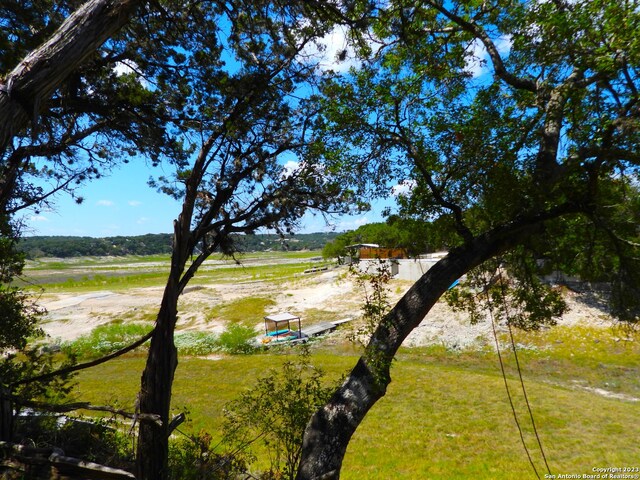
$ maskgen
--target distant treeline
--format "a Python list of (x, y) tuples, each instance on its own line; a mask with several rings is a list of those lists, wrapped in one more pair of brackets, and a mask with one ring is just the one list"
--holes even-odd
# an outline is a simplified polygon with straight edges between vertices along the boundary
[[(21, 240), (20, 247), (29, 259), (44, 257), (58, 257), (62, 258), (84, 256), (112, 256), (135, 255), (169, 254), (171, 250), (172, 234), (147, 234), (139, 236), (123, 236), (96, 238), (92, 237), (62, 236), (42, 236), (26, 237)], [(245, 235), (236, 237), (238, 249), (245, 252), (275, 250), (321, 250), (326, 243), (335, 239), (338, 233), (313, 233), (309, 234), (299, 234), (283, 239), (277, 234), (267, 234)]]

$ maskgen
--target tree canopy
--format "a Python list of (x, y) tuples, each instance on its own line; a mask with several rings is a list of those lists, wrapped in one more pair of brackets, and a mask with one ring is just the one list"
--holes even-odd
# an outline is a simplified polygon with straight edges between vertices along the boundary
[(309, 424), (298, 478), (338, 478), (344, 448), (357, 425), (387, 387), (391, 361), (402, 341), (455, 279), (478, 268), (506, 267), (519, 286), (543, 297), (522, 299), (523, 307), (538, 321), (545, 321), (561, 310), (554, 307), (539, 313), (545, 294), (536, 274), (542, 269), (561, 268), (579, 271), (584, 278), (596, 278), (611, 283), (610, 304), (618, 317), (632, 322), (639, 319), (640, 289), (638, 246), (638, 98), (640, 54), (635, 34), (640, 22), (636, 1), (481, 2), (428, 0), (419, 4), (402, 1), (368, 4), (368, 27), (355, 32), (363, 67), (324, 82), (322, 102), (328, 149), (334, 152), (333, 168), (341, 171), (361, 193), (386, 191), (394, 182), (411, 186), (401, 202), (400, 216), (439, 223), (439, 230), (451, 247), (449, 255), (428, 271), (407, 293), (378, 326), (362, 358), (342, 386)]
[[(158, 479), (166, 476), (166, 443), (172, 427), (168, 415), (177, 356), (173, 342), (179, 294), (212, 251), (235, 252), (237, 233), (252, 233), (263, 227), (289, 232), (309, 207), (333, 213), (360, 208), (370, 199), (402, 183), (398, 222), (411, 222), (413, 232), (437, 225), (437, 242), (451, 252), (422, 277), (379, 324), (356, 367), (307, 427), (298, 478), (337, 478), (349, 439), (372, 405), (386, 393), (394, 353), (454, 280), (478, 269), (506, 268), (520, 289), (536, 293), (522, 298), (523, 307), (537, 323), (547, 321), (561, 308), (540, 308), (546, 296), (536, 274), (557, 268), (610, 284), (612, 310), (622, 320), (637, 321), (640, 315), (639, 196), (639, 44), (640, 12), (635, 1), (576, 0), (532, 1), (354, 1), (322, 8), (313, 2), (235, 0), (230, 2), (93, 0), (74, 11), (78, 2), (16, 1), (0, 14), (0, 216), (7, 240), (7, 279), (20, 270), (21, 258), (14, 256), (13, 227), (7, 215), (47, 201), (51, 194), (101, 174), (102, 169), (140, 154), (152, 165), (163, 161), (170, 173), (155, 177), (151, 184), (184, 203), (174, 225), (171, 270), (157, 320), (142, 381), (140, 408), (142, 415), (138, 456), (140, 478)], [(332, 29), (326, 9), (351, 27), (351, 39), (361, 63), (348, 73), (318, 76), (306, 48)], [(385, 242), (408, 242), (392, 235)]]
[[(137, 152), (143, 152), (154, 159), (165, 148), (164, 125), (170, 107), (156, 99), (151, 91), (144, 89), (131, 73), (130, 49), (131, 30), (118, 33), (143, 2), (136, 0), (92, 0), (82, 5), (74, 1), (35, 0), (28, 2), (12, 2), (0, 14), (0, 93), (0, 211), (9, 214), (30, 206), (41, 207), (57, 192), (64, 190), (72, 192), (75, 186), (90, 178), (98, 176), (116, 162), (125, 161)], [(140, 14), (147, 18), (154, 15), (147, 11)]]
[[(0, 352), (24, 348), (29, 337), (37, 335), (40, 331), (36, 324), (42, 311), (36, 307), (34, 302), (27, 294), (11, 284), (22, 272), (24, 264), (24, 254), (18, 250), (18, 236), (13, 226), (6, 216), (0, 215), (0, 315), (2, 328), (0, 330)], [(4, 382), (0, 377), (0, 385)]]
[[(398, 1), (376, 11), (369, 31), (361, 34), (371, 36), (361, 54), (370, 54), (366, 63), (350, 76), (341, 76), (325, 82), (324, 110), (328, 135), (342, 155), (336, 167), (356, 171), (361, 191), (380, 189), (394, 180), (411, 184), (411, 192), (401, 197), (400, 215), (424, 222), (438, 218), (438, 229), (451, 247), (461, 245), (482, 232), (525, 216), (556, 210), (575, 215), (555, 224), (556, 232), (543, 246), (533, 237), (524, 245), (540, 258), (561, 260), (552, 254), (555, 240), (566, 243), (568, 234), (582, 254), (574, 256), (574, 266), (564, 259), (562, 268), (580, 271), (587, 279), (590, 260), (593, 274), (609, 281), (631, 277), (636, 269), (632, 242), (637, 239), (638, 191), (637, 124), (638, 120), (635, 40), (627, 33), (618, 32), (619, 22), (635, 26), (639, 20), (632, 2), (620, 2), (613, 6), (605, 2), (515, 3), (507, 7), (458, 1), (447, 7), (436, 1), (415, 8)], [(592, 257), (596, 242), (612, 255)], [(579, 224), (592, 226), (593, 235), (578, 235)], [(608, 262), (609, 269), (594, 263), (599, 261)]]
[[(17, 243), (17, 248), (24, 253), (27, 259), (35, 259), (43, 257), (56, 257), (65, 258), (77, 256), (107, 256), (171, 254), (172, 234), (146, 234), (135, 236), (123, 236), (96, 238), (90, 237), (44, 236), (24, 237)], [(277, 234), (233, 235), (234, 243), (240, 252), (251, 252), (273, 250), (321, 250), (327, 242), (335, 238), (339, 234), (332, 232), (319, 233), (299, 234), (283, 237)]]
[[(309, 208), (329, 214), (352, 210), (352, 194), (331, 171), (324, 169), (315, 152), (322, 144), (316, 124), (316, 108), (309, 98), (315, 86), (316, 62), (304, 51), (327, 31), (329, 24), (303, 2), (246, 2), (241, 0), (218, 5), (194, 1), (186, 11), (180, 5), (164, 11), (168, 27), (151, 42), (140, 46), (140, 57), (135, 60), (146, 81), (155, 85), (160, 96), (166, 96), (170, 104), (180, 105), (179, 113), (166, 128), (176, 149), (164, 155), (165, 164), (174, 170), (150, 182), (162, 192), (182, 201), (182, 206), (173, 228), (171, 268), (157, 318), (141, 383), (139, 410), (148, 417), (140, 423), (136, 472), (140, 479), (166, 479), (168, 441), (172, 428), (169, 416), (173, 379), (178, 360), (173, 338), (178, 316), (178, 298), (207, 257), (217, 250), (230, 255), (238, 251), (238, 234), (253, 234), (259, 229), (271, 229), (283, 235), (291, 232)], [(156, 415), (160, 423), (149, 420)]]
[(349, 254), (347, 247), (351, 245), (362, 243), (376, 244), (386, 248), (398, 248), (406, 251), (408, 255), (414, 256), (435, 251), (443, 247), (443, 242), (438, 238), (437, 227), (430, 223), (397, 216), (390, 216), (386, 222), (364, 224), (355, 230), (344, 232), (325, 245), (323, 249), (323, 257), (328, 258), (344, 256)]

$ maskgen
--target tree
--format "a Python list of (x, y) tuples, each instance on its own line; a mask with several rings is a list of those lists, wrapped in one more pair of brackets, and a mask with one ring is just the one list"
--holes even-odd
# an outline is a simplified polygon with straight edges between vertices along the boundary
[[(130, 0), (97, 0), (89, 2), (70, 14), (70, 6), (64, 2), (54, 7), (50, 0), (37, 0), (33, 2), (9, 4), (0, 15), (0, 71), (3, 75), (0, 84), (0, 248), (2, 298), (2, 331), (12, 332), (13, 340), (7, 344), (0, 342), (0, 347), (21, 348), (29, 334), (33, 333), (35, 307), (27, 304), (25, 295), (17, 288), (7, 286), (22, 272), (23, 258), (17, 248), (19, 229), (11, 217), (19, 210), (32, 206), (42, 206), (52, 194), (63, 189), (71, 190), (72, 186), (93, 175), (99, 175), (98, 163), (111, 163), (104, 154), (91, 148), (101, 145), (97, 134), (108, 133), (112, 138), (123, 131), (127, 122), (122, 119), (114, 121), (115, 111), (104, 107), (105, 101), (100, 96), (105, 90), (99, 84), (114, 65), (113, 57), (97, 55), (99, 47), (120, 29), (141, 2)], [(122, 82), (115, 80), (111, 89), (122, 92)], [(88, 69), (85, 64), (91, 56), (94, 64)], [(94, 114), (104, 113), (101, 119), (95, 119)], [(136, 130), (130, 122), (128, 130)], [(96, 62), (96, 58), (110, 58)]]
[[(4, 314), (0, 319), (3, 331), (12, 332), (11, 347), (20, 348), (34, 331), (36, 309), (20, 290), (8, 286), (11, 279), (20, 273), (23, 259), (16, 253), (17, 229), (12, 217), (26, 207), (43, 207), (56, 192), (71, 191), (78, 184), (97, 175), (121, 159), (144, 151), (152, 160), (174, 146), (164, 141), (164, 122), (173, 105), (154, 101), (154, 93), (145, 87), (133, 73), (119, 74), (117, 66), (134, 66), (132, 58), (137, 50), (135, 28), (115, 38), (118, 31), (133, 18), (140, 18), (140, 24), (148, 26), (144, 15), (137, 17), (136, 10), (145, 3), (138, 0), (92, 0), (75, 9), (79, 2), (36, 0), (30, 2), (9, 2), (0, 14), (0, 144), (0, 221), (2, 229), (2, 306)], [(3, 388), (3, 411), (0, 428), (3, 435), (11, 431), (10, 422), (13, 408), (4, 402), (15, 394)], [(31, 384), (33, 379), (18, 378), (11, 372), (1, 383)], [(17, 371), (8, 363), (3, 366), (3, 371)], [(153, 17), (156, 13), (146, 12), (146, 16)]]
[(349, 255), (346, 247), (360, 243), (374, 243), (386, 248), (396, 248), (405, 250), (409, 255), (414, 256), (430, 252), (439, 247), (433, 234), (432, 225), (428, 222), (421, 222), (410, 219), (404, 219), (397, 216), (390, 216), (386, 223), (373, 223), (362, 225), (358, 229), (341, 234), (334, 240), (327, 243), (323, 249), (323, 257), (328, 258)]
[(345, 171), (361, 191), (387, 189), (390, 181), (409, 180), (413, 187), (401, 206), (401, 215), (423, 221), (437, 219), (443, 237), (449, 237), (450, 253), (417, 281), (377, 327), (360, 360), (330, 400), (313, 416), (306, 430), (298, 479), (337, 479), (350, 438), (370, 408), (384, 395), (390, 380), (390, 364), (398, 348), (455, 279), (495, 258), (525, 287), (539, 272), (540, 259), (568, 268), (571, 260), (561, 257), (571, 242), (582, 274), (612, 283), (611, 305), (619, 318), (638, 321), (640, 295), (637, 192), (639, 121), (638, 99), (640, 52), (634, 33), (640, 24), (640, 15), (634, 2), (485, 2), (428, 0), (419, 5), (402, 1), (382, 4), (370, 12), (368, 30), (360, 33), (361, 54), (367, 57), (361, 69), (326, 82), (324, 112), (327, 139)]
[[(181, 117), (169, 127), (176, 145), (183, 145), (182, 155), (167, 159), (175, 168), (175, 175), (159, 177), (152, 182), (160, 190), (182, 201), (182, 209), (174, 223), (171, 268), (158, 314), (141, 383), (139, 405), (141, 414), (159, 416), (160, 422), (143, 420), (140, 424), (137, 454), (137, 474), (140, 479), (161, 479), (167, 476), (168, 438), (176, 423), (170, 420), (171, 389), (178, 360), (174, 340), (180, 294), (205, 260), (216, 250), (231, 256), (237, 249), (234, 239), (236, 234), (252, 235), (260, 227), (284, 233), (290, 231), (309, 207), (326, 212), (344, 210), (351, 199), (329, 171), (324, 171), (311, 154), (321, 146), (316, 134), (313, 105), (306, 101), (316, 67), (304, 55), (304, 48), (326, 30), (327, 23), (313, 15), (302, 2), (249, 2), (237, 1), (223, 6), (196, 2), (186, 13), (179, 8), (165, 12), (170, 28), (140, 56), (139, 70), (150, 74), (149, 80), (159, 85), (161, 91), (182, 105)], [(174, 60), (170, 69), (156, 70), (155, 56), (166, 49), (174, 48)]]
[(252, 388), (241, 394), (239, 398), (226, 405), (224, 425), (225, 441), (232, 447), (232, 451), (245, 451), (258, 440), (267, 448), (271, 462), (270, 471), (274, 478), (293, 479), (300, 459), (304, 429), (311, 414), (326, 401), (333, 388), (324, 384), (324, 372), (311, 364), (309, 350), (305, 349), (295, 361), (287, 361), (279, 368), (270, 370), (260, 378)]
[[(3, 75), (0, 86), (0, 212), (11, 214), (22, 208), (41, 204), (53, 194), (93, 176), (99, 175), (99, 166), (112, 163), (107, 157), (115, 153), (114, 146), (123, 146), (124, 151), (135, 146), (131, 138), (137, 136), (143, 146), (148, 146), (145, 135), (155, 139), (162, 131), (154, 115), (134, 115), (131, 107), (140, 107), (145, 100), (131, 78), (118, 78), (114, 71), (117, 61), (126, 61), (127, 57), (118, 48), (118, 42), (104, 43), (128, 22), (142, 2), (138, 0), (90, 0), (75, 11), (64, 1), (54, 7), (49, 0), (37, 0), (33, 2), (16, 3), (2, 12), (1, 44), (5, 47), (0, 54), (0, 71)], [(101, 133), (110, 136), (109, 148), (99, 148), (107, 143)], [(34, 177), (45, 181), (34, 182)]]
[[(2, 329), (0, 329), (0, 350), (3, 354), (7, 351), (24, 348), (28, 337), (37, 333), (38, 329), (36, 325), (40, 312), (20, 289), (10, 286), (13, 279), (22, 272), (24, 261), (24, 256), (18, 252), (16, 246), (17, 240), (13, 225), (9, 221), (6, 216), (0, 216), (0, 318), (2, 318)], [(11, 391), (7, 386), (14, 373), (5, 367), (9, 365), (9, 360), (4, 359), (0, 360), (0, 440), (10, 440), (13, 432), (13, 423), (14, 411)]]
[(0, 351), (11, 349), (20, 349), (24, 347), (28, 337), (37, 334), (39, 330), (36, 325), (40, 310), (32, 304), (24, 293), (19, 288), (10, 285), (14, 279), (21, 274), (24, 264), (24, 254), (18, 251), (17, 246), (18, 237), (13, 226), (6, 217), (0, 216), (0, 315), (3, 327), (0, 333)]

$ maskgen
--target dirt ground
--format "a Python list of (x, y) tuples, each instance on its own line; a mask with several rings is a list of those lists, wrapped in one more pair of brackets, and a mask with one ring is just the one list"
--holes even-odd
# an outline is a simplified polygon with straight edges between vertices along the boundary
[[(306, 312), (320, 310), (338, 320), (359, 318), (362, 294), (346, 273), (345, 267), (302, 277), (292, 282), (282, 285), (259, 281), (253, 281), (234, 284), (197, 284), (187, 288), (181, 299), (179, 329), (194, 329), (215, 332), (225, 330), (224, 320), (207, 321), (205, 315), (207, 309), (214, 305), (247, 296), (266, 296), (275, 299), (275, 304), (268, 313), (282, 312), (286, 311), (301, 315), (304, 327)], [(45, 294), (39, 301), (48, 311), (42, 326), (46, 333), (55, 341), (68, 341), (86, 334), (99, 325), (111, 322), (117, 319), (141, 319), (152, 320), (160, 304), (163, 287), (151, 287), (119, 291), (98, 291), (82, 294)], [(489, 320), (472, 326), (466, 314), (453, 311), (442, 301), (436, 305), (422, 322), (405, 340), (406, 346), (418, 346), (436, 344), (457, 348), (486, 343), (493, 337)], [(586, 324), (605, 328), (613, 324), (612, 319), (592, 295), (569, 292), (566, 297), (570, 309), (558, 323), (563, 325)], [(393, 280), (389, 287), (392, 301), (398, 299), (410, 286), (410, 282)], [(256, 331), (262, 329), (262, 318), (256, 318)]]

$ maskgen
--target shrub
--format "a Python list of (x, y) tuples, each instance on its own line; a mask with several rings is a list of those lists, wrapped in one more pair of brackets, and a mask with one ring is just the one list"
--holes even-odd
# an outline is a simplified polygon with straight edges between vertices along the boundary
[(64, 344), (63, 349), (71, 353), (79, 358), (97, 358), (111, 353), (127, 346), (145, 335), (152, 329), (152, 325), (137, 323), (126, 323), (115, 322), (108, 324), (99, 326), (92, 330), (90, 334), (82, 336), (75, 340)]
[(176, 334), (175, 339), (175, 344), (180, 354), (184, 355), (195, 356), (209, 355), (221, 349), (220, 340), (216, 335), (206, 332), (189, 331)]
[(217, 453), (213, 451), (211, 436), (203, 431), (197, 436), (176, 441), (170, 443), (169, 454), (169, 480), (220, 480), (237, 478), (239, 474), (246, 472), (247, 463), (242, 454), (229, 453), (225, 454)]
[(132, 468), (133, 456), (130, 442), (127, 436), (119, 431), (117, 422), (112, 419), (87, 419), (47, 414), (33, 414), (26, 416), (20, 416), (17, 420), (17, 440), (21, 442), (27, 442), (36, 447), (43, 448), (59, 448), (63, 450), (65, 455), (118, 468)]
[(325, 403), (336, 387), (323, 384), (324, 372), (309, 363), (309, 349), (305, 348), (297, 361), (286, 362), (279, 369), (272, 369), (258, 381), (254, 388), (242, 394), (239, 398), (226, 406), (224, 424), (225, 439), (236, 451), (245, 449), (258, 438), (267, 448), (271, 462), (270, 469), (260, 478), (293, 480), (300, 460), (303, 435), (307, 423), (314, 412)]
[(253, 328), (237, 324), (231, 324), (224, 332), (220, 334), (219, 341), (221, 348), (228, 353), (237, 354), (247, 354), (255, 351), (256, 347), (253, 341), (256, 335), (256, 334)]

